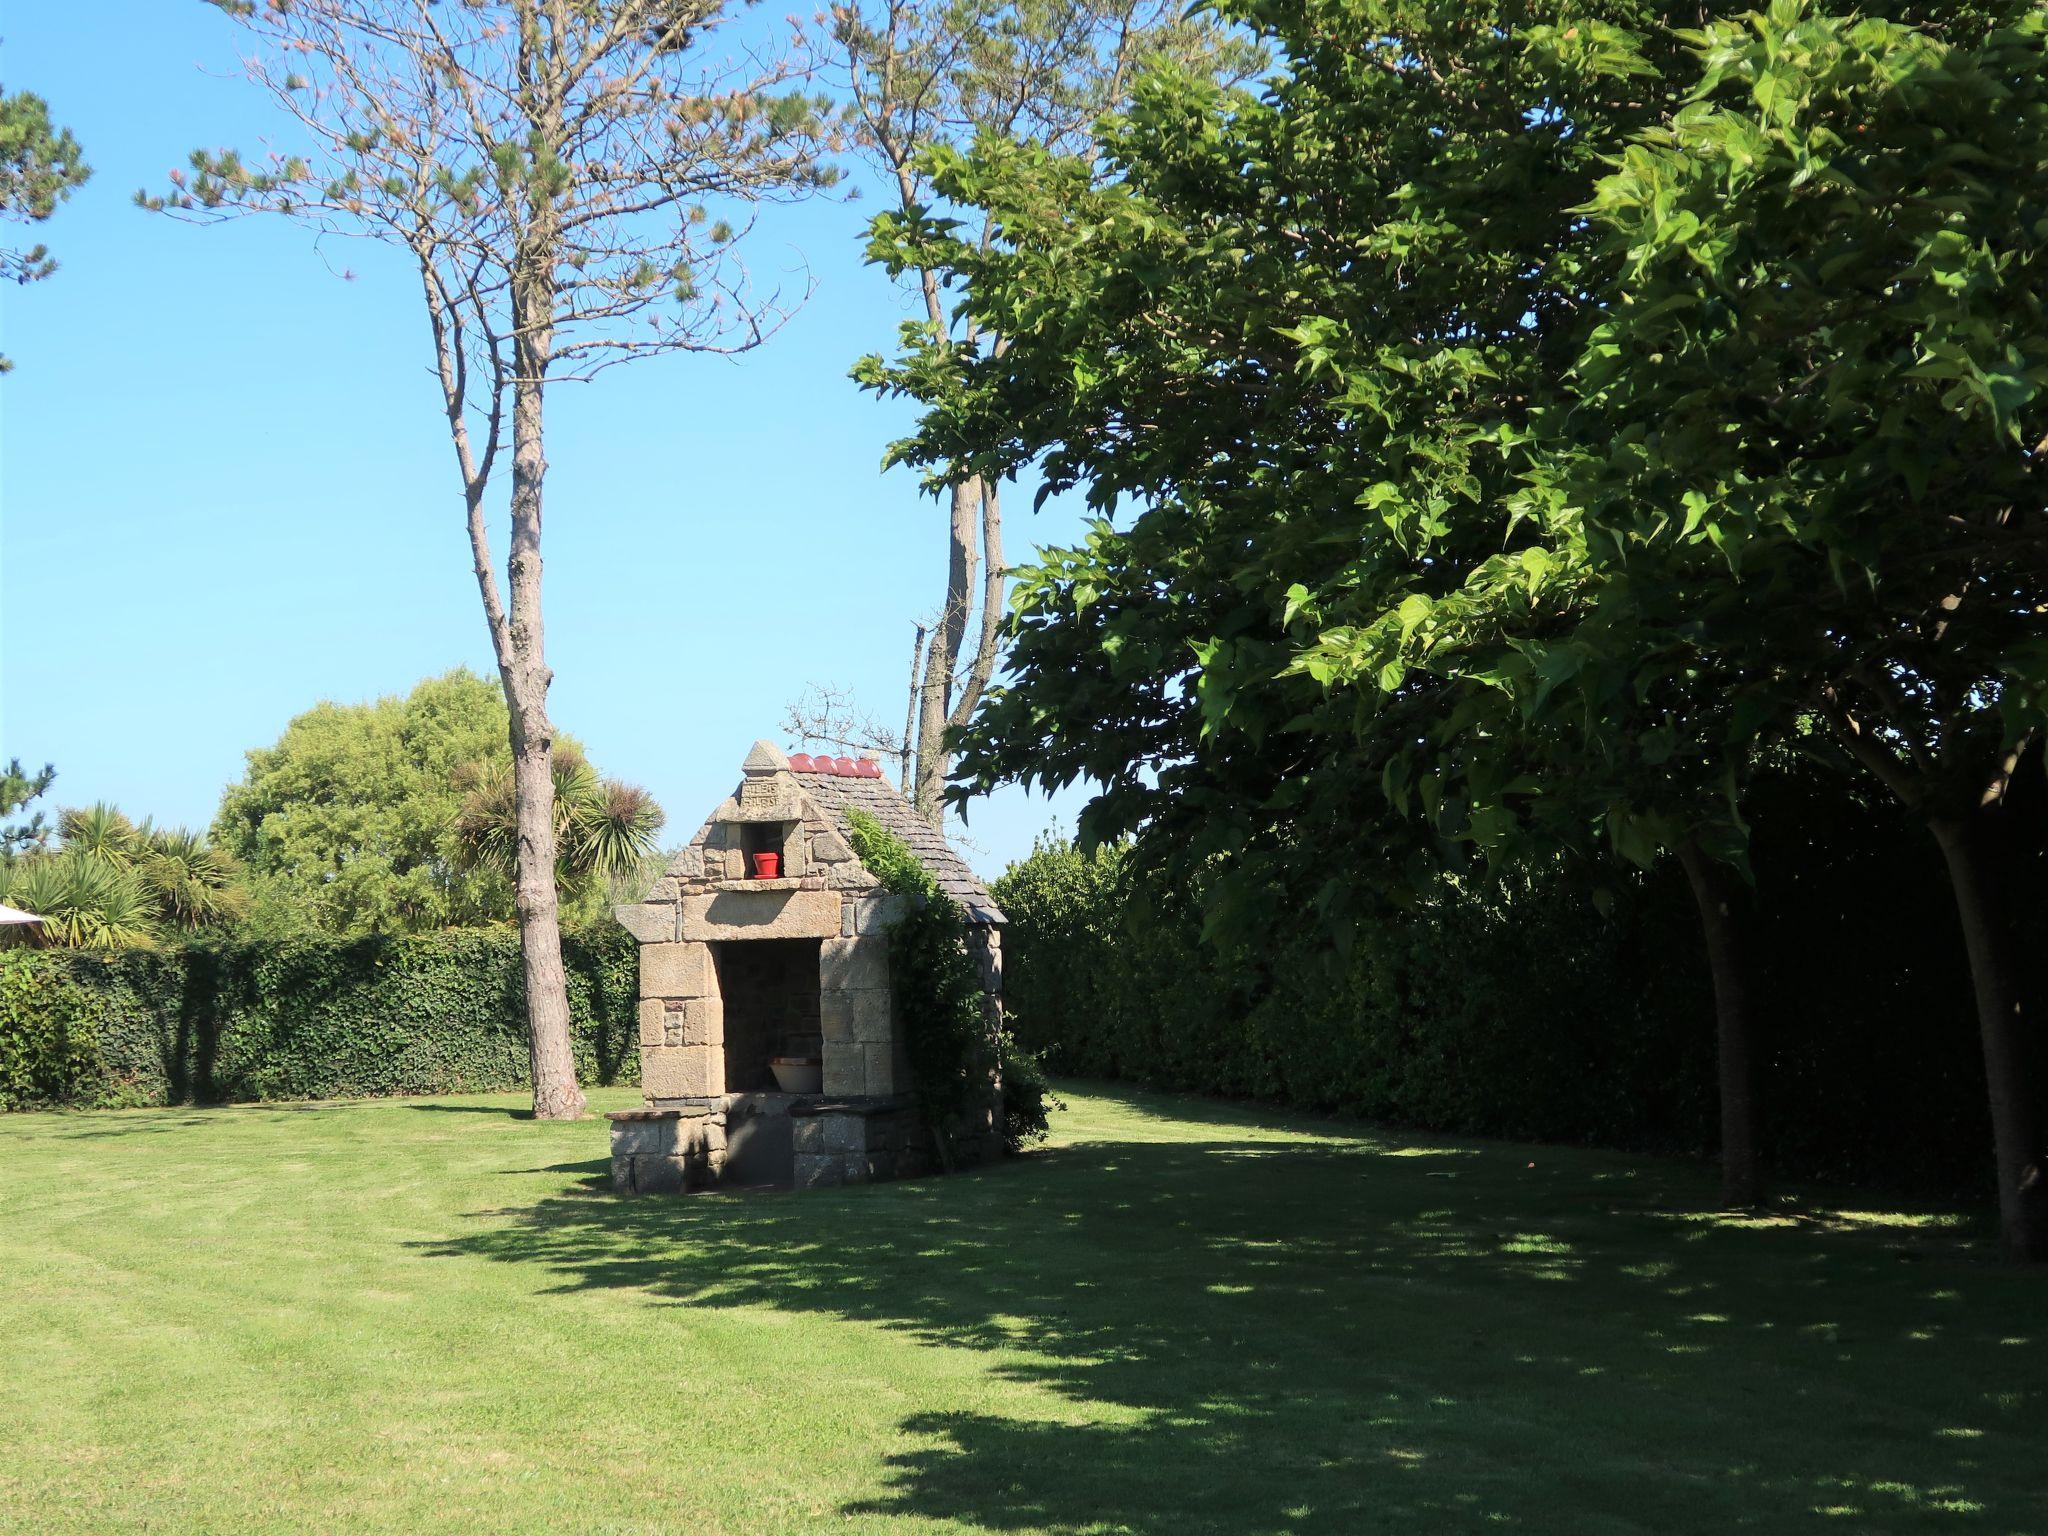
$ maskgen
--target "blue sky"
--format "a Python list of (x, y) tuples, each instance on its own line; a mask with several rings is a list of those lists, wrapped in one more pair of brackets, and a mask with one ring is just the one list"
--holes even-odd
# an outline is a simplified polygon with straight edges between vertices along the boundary
[[(0, 755), (58, 765), (58, 803), (110, 799), (133, 814), (203, 826), (250, 750), (318, 700), (374, 698), (461, 663), (492, 674), (414, 280), (380, 247), (352, 241), (317, 249), (306, 231), (270, 219), (202, 230), (138, 211), (130, 202), (199, 145), (250, 146), (280, 126), (235, 70), (236, 28), (200, 0), (128, 0), (102, 6), (14, 6), (6, 20), (0, 82), (42, 94), (83, 144), (96, 175), (41, 232), (62, 264), (54, 279), (0, 295), (0, 346), (18, 365), (0, 386)], [(785, 703), (810, 682), (848, 687), (885, 719), (901, 717), (911, 619), (936, 607), (944, 585), (943, 513), (906, 471), (878, 472), (881, 451), (909, 414), (858, 392), (845, 376), (854, 357), (890, 344), (905, 300), (860, 260), (860, 228), (875, 203), (838, 200), (772, 214), (749, 248), (756, 270), (811, 271), (818, 289), (803, 313), (765, 348), (734, 361), (684, 355), (633, 366), (551, 393), (546, 581), (553, 714), (604, 770), (652, 789), (682, 838), (727, 789), (751, 740), (779, 733)], [(970, 811), (970, 858), (994, 873), (1056, 819), (1069, 828), (1080, 801), (1003, 792)], [(1079, 513), (1012, 492), (1011, 560), (1077, 533)]]

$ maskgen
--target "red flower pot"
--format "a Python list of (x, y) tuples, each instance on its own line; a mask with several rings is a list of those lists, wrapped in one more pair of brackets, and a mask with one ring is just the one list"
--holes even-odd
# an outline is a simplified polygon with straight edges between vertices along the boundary
[(749, 854), (752, 877), (758, 879), (774, 879), (779, 877), (781, 856), (779, 852), (769, 851), (760, 851)]

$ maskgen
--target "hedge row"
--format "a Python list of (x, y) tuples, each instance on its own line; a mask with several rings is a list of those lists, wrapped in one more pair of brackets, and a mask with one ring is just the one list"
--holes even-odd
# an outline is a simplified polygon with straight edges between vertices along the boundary
[[(63, 1105), (83, 1107), (330, 1098), (504, 1090), (525, 1086), (529, 1073), (518, 940), (510, 930), (483, 929), (415, 937), (300, 941), (100, 955), (52, 950), (0, 950), (0, 1109)], [(579, 1080), (604, 1084), (636, 1081), (636, 945), (621, 931), (564, 940)]]
[[(1717, 1119), (1711, 996), (1696, 913), (1675, 869), (1632, 879), (1583, 868), (1385, 916), (1340, 953), (1307, 913), (1254, 950), (1206, 944), (1188, 894), (1149, 888), (1114, 851), (1085, 858), (1066, 845), (1046, 845), (999, 880), (995, 894), (1012, 922), (1005, 938), (1006, 1002), (1018, 1038), (1060, 1072), (1259, 1099), (1446, 1131), (1711, 1156)], [(1773, 784), (1754, 810), (1766, 1151), (1777, 1172), (1974, 1199), (1990, 1189), (1990, 1135), (1965, 956), (1939, 858), (1927, 833), (1878, 807), (1846, 805), (1823, 784)], [(2048, 917), (2035, 902), (2028, 912), (2035, 956), (2048, 956)]]

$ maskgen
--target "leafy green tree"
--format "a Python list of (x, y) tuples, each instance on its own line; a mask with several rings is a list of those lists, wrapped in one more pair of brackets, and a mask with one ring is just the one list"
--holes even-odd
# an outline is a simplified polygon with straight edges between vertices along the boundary
[(2015, 901), (2011, 786), (2048, 731), (2048, 321), (2041, 233), (2048, 204), (2048, 17), (2031, 5), (1954, 11), (1925, 29), (1786, 1), (1688, 36), (1698, 58), (1690, 104), (1628, 151), (1587, 202), (1589, 222), (1621, 262), (1575, 368), (1571, 393), (1540, 426), (1522, 511), (1542, 532), (1543, 568), (1520, 587), (1504, 571), (1482, 574), (1404, 639), (1395, 658), (1475, 677), (1542, 628), (1556, 686), (1543, 699), (1522, 685), (1521, 709), (1537, 716), (1616, 718), (1615, 698), (1677, 694), (1667, 736), (1738, 757), (1771, 740), (1791, 742), (1879, 785), (1928, 825), (1947, 863), (1972, 967), (1995, 1142), (2002, 1231), (2014, 1256), (2048, 1260), (2048, 1137)]
[[(936, 217), (884, 220), (877, 239), (893, 262), (945, 272), (1006, 348), (970, 358), (935, 347), (909, 357), (885, 379), (927, 408), (905, 457), (999, 474), (1036, 459), (1053, 490), (1082, 487), (1105, 521), (1020, 575), (1009, 687), (998, 689), (967, 741), (962, 780), (1101, 784), (1081, 828), (1094, 841), (1143, 830), (1186, 859), (1292, 852), (1294, 829), (1353, 826), (1381, 792), (1388, 751), (1360, 761), (1369, 739), (1405, 739), (1440, 706), (1444, 691), (1420, 674), (1358, 696), (1295, 663), (1320, 622), (1349, 626), (1337, 600), (1372, 614), (1442, 589), (1502, 550), (1518, 466), (1508, 450), (1577, 356), (1597, 251), (1576, 233), (1604, 160), (1658, 117), (1658, 92), (1610, 72), (1664, 7), (1419, 6), (1324, 0), (1305, 7), (1241, 5), (1228, 12), (1262, 29), (1284, 63), (1261, 96), (1170, 69), (1139, 83), (1130, 108), (1104, 125), (1100, 164), (1022, 143), (933, 152), (933, 177), (951, 202), (986, 211), (998, 236)], [(1342, 908), (1356, 885), (1349, 871), (1331, 870), (1322, 899)]]
[[(215, 839), (245, 863), (251, 874), (258, 926), (273, 931), (300, 927), (333, 934), (408, 932), (511, 921), (516, 913), (508, 842), (515, 837), (506, 708), (498, 688), (464, 668), (419, 683), (408, 695), (349, 705), (323, 703), (292, 720), (275, 745), (249, 753), (244, 779), (226, 790), (213, 829)], [(662, 818), (645, 793), (598, 778), (572, 739), (561, 738), (559, 784), (576, 798), (556, 811), (561, 835), (573, 833), (556, 872), (566, 898), (588, 909), (594, 889), (587, 878), (616, 856), (620, 840), (650, 840)], [(624, 811), (625, 826), (588, 833), (592, 802)], [(479, 785), (491, 813), (479, 822)]]
[[(831, 10), (831, 32), (850, 97), (855, 143), (876, 171), (893, 206), (891, 218), (959, 215), (974, 239), (994, 235), (987, 211), (954, 207), (930, 176), (929, 151), (942, 146), (963, 150), (982, 135), (1026, 140), (1083, 157), (1093, 152), (1088, 130), (1098, 116), (1120, 105), (1143, 70), (1169, 59), (1206, 74), (1238, 78), (1257, 67), (1263, 55), (1244, 33), (1170, 0), (844, 0)], [(902, 755), (906, 790), (927, 819), (939, 825), (950, 756), (946, 736), (970, 719), (997, 665), (1006, 580), (999, 481), (951, 464), (937, 468), (927, 484), (947, 506), (947, 584), (934, 623), (917, 625), (905, 735), (898, 741), (863, 731), (863, 743)], [(977, 353), (1004, 345), (975, 312), (952, 307), (939, 269), (896, 265), (892, 275), (913, 286), (921, 316), (903, 327), (903, 346), (911, 356)], [(854, 375), (873, 384), (887, 375), (879, 356), (859, 362)]]
[[(1101, 161), (996, 142), (931, 158), (936, 184), (958, 204), (985, 210), (998, 238), (917, 216), (887, 226), (892, 260), (946, 272), (1005, 349), (966, 362), (935, 347), (909, 357), (884, 381), (927, 407), (906, 457), (997, 474), (1036, 458), (1053, 488), (1084, 487), (1105, 521), (1019, 576), (1010, 673), (965, 737), (965, 783), (1093, 781), (1103, 787), (1081, 822), (1091, 841), (1136, 836), (1132, 856), (1201, 880), (1216, 931), (1274, 920), (1273, 890), (1303, 890), (1339, 932), (1403, 889), (1441, 893), (1446, 872), (1473, 879), (1467, 851), (1541, 861), (1605, 828), (1625, 853), (1654, 857), (1649, 818), (1621, 804), (1618, 780), (1642, 783), (1689, 846), (1734, 843), (1719, 762), (1683, 760), (1647, 769), (1622, 751), (1597, 761), (1568, 732), (1446, 730), (1502, 711), (1486, 687), (1401, 663), (1359, 667), (1359, 640), (1408, 634), (1476, 569), (1546, 560), (1512, 506), (1541, 409), (1559, 396), (1595, 316), (1588, 299), (1615, 263), (1578, 214), (1610, 158), (1670, 108), (1676, 91), (1659, 80), (1684, 54), (1662, 23), (1695, 11), (1652, 4), (1450, 6), (1331, 1), (1306, 7), (1230, 7), (1269, 38), (1285, 65), (1260, 97), (1168, 70), (1139, 85), (1130, 109), (1104, 125)], [(1730, 1010), (1730, 1198), (1754, 1198), (1755, 1130), (1741, 1008)], [(1540, 819), (1522, 815), (1545, 780), (1562, 780)], [(1737, 917), (1724, 880), (1702, 918)], [(1738, 958), (1724, 996), (1740, 1003)]]
[[(0, 91), (0, 220), (36, 225), (47, 221), (91, 173), (70, 130), (54, 127), (44, 100), (33, 93)], [(43, 243), (26, 248), (0, 247), (0, 277), (24, 284), (50, 277), (58, 267)], [(12, 369), (12, 362), (0, 356), (0, 374)]]
[[(1713, 958), (1727, 1067), (1724, 1128), (1732, 1198), (1754, 1195), (1754, 1118), (1740, 937), (1741, 787), (1764, 753), (1808, 738), (1802, 714), (1781, 707), (1769, 664), (1708, 662), (1656, 616), (1638, 572), (1590, 592), (1573, 545), (1576, 498), (1556, 482), (1588, 423), (1581, 400), (1607, 324), (1684, 323), (1687, 252), (1672, 250), (1670, 304), (1613, 311), (1632, 253), (1595, 214), (1607, 173), (1641, 155), (1640, 141), (1693, 120), (1701, 37), (1673, 30), (1701, 8), (1647, 4), (1458, 6), (1330, 1), (1230, 8), (1270, 36), (1285, 65), (1260, 98), (1165, 72), (1102, 131), (1108, 179), (1078, 159), (1010, 143), (931, 157), (936, 185), (959, 205), (988, 211), (998, 235), (986, 243), (939, 219), (909, 217), (883, 231), (891, 261), (945, 272), (1004, 349), (969, 359), (928, 347), (885, 380), (926, 407), (905, 457), (995, 475), (1037, 459), (1053, 489), (1082, 486), (1104, 519), (1078, 548), (1052, 551), (1018, 579), (1010, 671), (966, 735), (960, 786), (1091, 779), (1103, 787), (1081, 822), (1093, 840), (1135, 834), (1134, 856), (1196, 873), (1224, 915), (1255, 919), (1276, 871), (1318, 869), (1314, 907), (1338, 924), (1364, 910), (1391, 873), (1411, 886), (1438, 880), (1467, 847), (1504, 859), (1604, 844), (1637, 863), (1675, 852), (1688, 867)], [(1966, 47), (1999, 21), (2000, 8), (1896, 5)], [(1633, 376), (1654, 380), (1666, 359), (1645, 348)], [(1666, 499), (1658, 514), (1684, 528), (1689, 509)]]

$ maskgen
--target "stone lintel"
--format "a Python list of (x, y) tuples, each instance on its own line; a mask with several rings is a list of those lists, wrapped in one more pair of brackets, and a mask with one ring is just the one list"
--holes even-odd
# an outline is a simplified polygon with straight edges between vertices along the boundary
[(729, 800), (721, 805), (714, 818), (718, 824), (753, 823), (793, 823), (802, 820), (802, 808), (794, 799), (774, 799), (763, 803), (747, 804)]
[(805, 890), (783, 891), (736, 890), (684, 897), (681, 924), (684, 939), (690, 942), (786, 938), (820, 938), (837, 943), (840, 926), (840, 899), (834, 892)]

